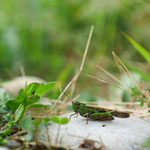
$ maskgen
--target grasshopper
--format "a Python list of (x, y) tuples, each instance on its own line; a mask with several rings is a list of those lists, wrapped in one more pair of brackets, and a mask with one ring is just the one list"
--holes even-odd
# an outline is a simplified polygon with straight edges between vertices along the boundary
[(131, 115), (127, 112), (120, 111), (107, 108), (91, 105), (88, 105), (84, 103), (81, 103), (77, 101), (73, 101), (72, 103), (72, 107), (75, 113), (70, 116), (70, 118), (71, 120), (71, 116), (75, 115), (76, 113), (77, 117), (79, 113), (82, 117), (86, 117), (87, 118), (86, 123), (87, 125), (88, 123), (88, 119), (98, 120), (103, 121), (109, 121), (114, 120), (114, 117), (125, 118), (131, 117), (129, 116)]

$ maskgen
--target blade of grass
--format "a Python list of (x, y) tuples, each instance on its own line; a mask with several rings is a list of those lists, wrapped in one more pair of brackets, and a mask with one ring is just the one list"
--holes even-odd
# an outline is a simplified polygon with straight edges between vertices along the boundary
[(124, 33), (122, 33), (128, 40), (135, 48), (147, 61), (149, 64), (150, 62), (150, 53), (144, 48), (130, 37), (126, 34)]

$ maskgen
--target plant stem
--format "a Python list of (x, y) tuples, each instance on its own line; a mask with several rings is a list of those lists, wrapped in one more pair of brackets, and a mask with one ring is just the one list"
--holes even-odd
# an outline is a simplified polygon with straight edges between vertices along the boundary
[(57, 147), (57, 145), (59, 136), (61, 125), (62, 124), (59, 124), (57, 134), (56, 138), (56, 142), (55, 143)]

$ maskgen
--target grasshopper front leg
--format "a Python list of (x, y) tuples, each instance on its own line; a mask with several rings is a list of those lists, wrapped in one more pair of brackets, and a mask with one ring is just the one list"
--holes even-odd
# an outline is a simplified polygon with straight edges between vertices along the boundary
[(72, 116), (76, 115), (76, 117), (78, 117), (78, 113), (76, 112), (73, 114), (71, 114), (69, 120), (70, 120)]
[(86, 123), (87, 125), (88, 123), (88, 119), (89, 119), (87, 114)]

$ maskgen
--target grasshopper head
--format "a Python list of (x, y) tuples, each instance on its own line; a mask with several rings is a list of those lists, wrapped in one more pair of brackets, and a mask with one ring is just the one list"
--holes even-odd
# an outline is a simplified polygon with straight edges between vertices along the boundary
[(73, 101), (72, 103), (72, 107), (75, 112), (79, 112), (79, 109), (86, 105), (85, 103), (81, 103), (77, 101)]

